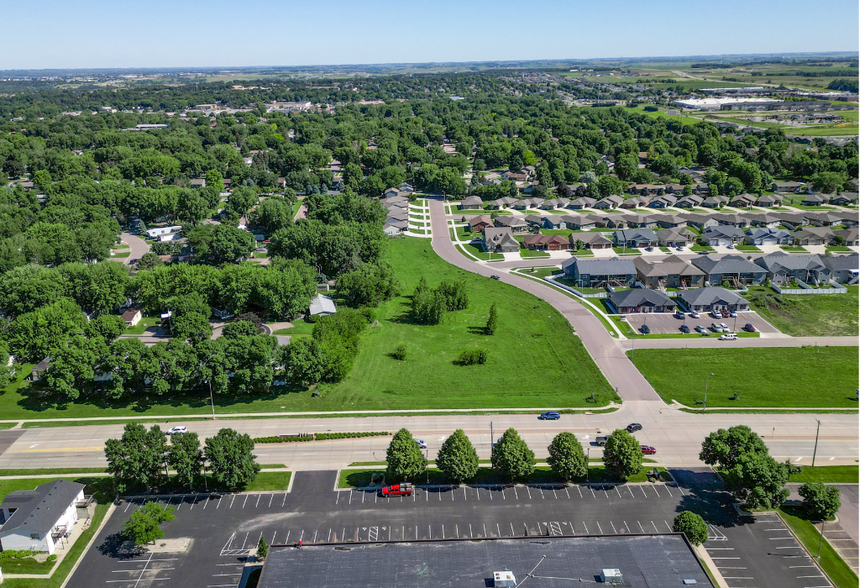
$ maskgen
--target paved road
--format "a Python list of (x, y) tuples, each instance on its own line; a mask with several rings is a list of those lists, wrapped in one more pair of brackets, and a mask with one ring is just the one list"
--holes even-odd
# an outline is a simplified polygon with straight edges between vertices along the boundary
[[(548, 286), (526, 278), (502, 272), (500, 276), (501, 281), (526, 291), (544, 300), (558, 310), (571, 324), (582, 340), (584, 345), (605, 376), (624, 401), (639, 400), (662, 402), (658, 394), (626, 356), (598, 319), (589, 311), (565, 294)], [(446, 223), (443, 203), (439, 200), (429, 200), (432, 234), (432, 245), (435, 252), (447, 262), (473, 273), (488, 276), (498, 273), (493, 264), (484, 264), (471, 261), (456, 249), (451, 241)]]
[(860, 342), (857, 337), (790, 337), (768, 338), (741, 338), (735, 341), (719, 341), (715, 335), (710, 337), (673, 339), (649, 339), (640, 337), (635, 340), (619, 340), (615, 342), (626, 350), (633, 349), (709, 348), (714, 347), (791, 347), (814, 346), (857, 346)]
[(130, 253), (129, 257), (122, 259), (117, 259), (117, 261), (121, 261), (125, 265), (130, 265), (133, 260), (138, 260), (146, 253), (150, 251), (150, 245), (143, 239), (126, 231), (121, 234), (121, 242), (130, 245)]
[[(212, 436), (221, 428), (230, 427), (254, 437), (285, 434), (338, 431), (395, 431), (404, 427), (429, 444), (428, 455), (432, 460), (445, 438), (456, 428), (462, 428), (469, 436), (482, 459), (489, 459), (493, 440), (509, 427), (515, 427), (540, 459), (547, 457), (547, 447), (558, 431), (574, 432), (591, 455), (600, 456), (603, 449), (591, 444), (594, 438), (635, 421), (643, 424), (643, 430), (635, 434), (641, 442), (656, 447), (659, 463), (672, 466), (697, 466), (701, 441), (712, 431), (738, 424), (747, 424), (760, 434), (774, 456), (802, 464), (810, 464), (817, 425), (814, 414), (693, 414), (666, 407), (659, 402), (627, 402), (617, 411), (612, 413), (563, 415), (560, 421), (538, 421), (535, 414), (487, 415), (456, 414), (407, 417), (386, 416), (370, 417), (305, 418), (190, 421), (183, 423), (202, 437)], [(109, 425), (28, 429), (0, 456), (0, 468), (63, 467), (92, 467), (104, 465), (103, 448), (106, 439), (120, 437), (123, 425)], [(283, 464), (295, 470), (339, 469), (352, 463), (384, 460), (390, 436), (343, 440), (258, 445), (255, 452), (262, 464)], [(834, 464), (855, 464), (857, 452), (858, 422), (856, 414), (829, 414), (824, 418), (828, 426), (822, 428), (817, 451), (817, 463)], [(159, 423), (154, 419), (143, 424)]]

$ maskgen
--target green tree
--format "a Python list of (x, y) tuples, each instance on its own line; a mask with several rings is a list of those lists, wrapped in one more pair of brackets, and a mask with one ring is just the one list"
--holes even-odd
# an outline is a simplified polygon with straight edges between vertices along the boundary
[(452, 482), (459, 483), (471, 480), (477, 473), (479, 465), (478, 455), (470, 440), (462, 429), (458, 429), (443, 442), (436, 459), (436, 464), (440, 471)]
[(690, 543), (697, 546), (707, 541), (708, 535), (708, 526), (701, 516), (691, 511), (683, 511), (676, 516), (673, 522), (673, 531), (684, 533)]
[(121, 439), (107, 439), (105, 443), (105, 456), (108, 462), (107, 472), (114, 476), (118, 494), (123, 494), (127, 489), (140, 486), (148, 490), (158, 486), (162, 480), (166, 449), (166, 436), (156, 424), (148, 432), (144, 426), (136, 423), (130, 423), (125, 426)]
[(240, 434), (231, 428), (223, 428), (215, 436), (205, 439), (205, 457), (209, 462), (213, 477), (221, 486), (231, 490), (239, 489), (244, 487), (255, 479), (260, 470), (253, 452), (254, 444), (250, 436), (246, 434)]
[(107, 343), (111, 343), (127, 330), (125, 322), (120, 316), (104, 314), (97, 317), (89, 321), (84, 330), (85, 335), (89, 338), (100, 337)]
[(533, 473), (535, 468), (535, 458), (534, 453), (521, 438), (515, 429), (509, 428), (492, 448), (491, 461), (493, 468), (508, 479), (512, 481), (525, 479)]
[(641, 446), (634, 436), (624, 429), (618, 429), (608, 436), (604, 449), (604, 462), (607, 472), (619, 479), (624, 479), (639, 472), (642, 466), (642, 455)]
[(136, 265), (138, 271), (147, 271), (159, 266), (163, 266), (164, 262), (160, 259), (158, 255), (150, 251), (148, 251), (140, 258)]
[(841, 506), (841, 495), (838, 487), (830, 486), (826, 486), (822, 483), (818, 482), (806, 483), (799, 488), (798, 492), (803, 499), (803, 506), (813, 520), (830, 520), (835, 516)]
[(106, 343), (99, 337), (90, 339), (80, 336), (76, 336), (69, 339), (60, 347), (54, 349), (50, 364), (46, 372), (45, 380), (48, 385), (65, 396), (70, 401), (78, 398), (81, 390), (88, 384), (92, 382), (95, 375), (94, 367), (106, 353)]
[(386, 452), (387, 466), (387, 478), (392, 482), (397, 481), (415, 479), (424, 473), (426, 468), (426, 459), (420, 448), (409, 431), (403, 428), (394, 435)]
[(583, 478), (586, 476), (588, 465), (586, 456), (579, 441), (573, 433), (563, 432), (555, 436), (548, 448), (549, 455), (547, 462), (557, 477), (565, 481)]
[(498, 324), (498, 319), (496, 305), (494, 302), (491, 306), (485, 328), (485, 332), (489, 335), (492, 335), (496, 332)]
[(86, 318), (77, 303), (67, 298), (60, 298), (55, 302), (42, 307), (34, 311), (23, 314), (14, 319), (6, 336), (11, 351), (21, 360), (39, 362), (55, 350), (64, 346), (68, 338), (81, 331), (86, 324)]
[(175, 470), (179, 482), (187, 485), (191, 492), (194, 481), (201, 473), (204, 463), (203, 453), (197, 433), (184, 433), (172, 436), (167, 455), (168, 465)]
[(840, 172), (822, 171), (812, 175), (811, 180), (813, 188), (817, 191), (830, 194), (842, 192), (847, 179), (846, 175)]
[(763, 508), (767, 509), (779, 507), (789, 495), (789, 491), (785, 487), (788, 481), (792, 469), (790, 464), (777, 462), (774, 458), (764, 453), (745, 453), (738, 458), (732, 468), (728, 469), (725, 475), (726, 486), (747, 509)]
[(266, 236), (269, 237), (279, 230), (287, 227), (291, 225), (293, 221), (293, 212), (292, 203), (288, 200), (280, 196), (269, 196), (257, 205), (251, 216), (251, 221), (253, 225), (261, 228)]
[(236, 263), (243, 259), (249, 258), (256, 247), (254, 236), (249, 232), (228, 224), (219, 225), (200, 225), (185, 231), (190, 246), (198, 261), (214, 265), (225, 263)]
[(750, 453), (768, 453), (767, 448), (761, 438), (746, 425), (739, 425), (727, 429), (720, 429), (710, 434), (703, 442), (699, 459), (708, 465), (714, 466), (722, 470), (726, 470), (732, 468), (740, 456)]
[(341, 274), (337, 279), (336, 288), (338, 293), (349, 306), (377, 306), (382, 302), (389, 300), (399, 294), (400, 285), (390, 265), (386, 263), (378, 264), (363, 264), (354, 271)]
[(137, 545), (142, 545), (153, 543), (164, 536), (164, 532), (161, 528), (161, 524), (175, 519), (172, 508), (160, 504), (156, 502), (149, 502), (134, 511), (128, 521), (124, 522), (122, 533)]
[(261, 535), (258, 543), (256, 556), (258, 560), (263, 560), (266, 558), (268, 551), (268, 545), (266, 541), (262, 535)]

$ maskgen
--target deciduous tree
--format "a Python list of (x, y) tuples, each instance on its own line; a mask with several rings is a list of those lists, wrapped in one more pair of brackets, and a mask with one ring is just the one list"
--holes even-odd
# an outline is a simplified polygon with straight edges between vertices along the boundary
[(567, 481), (586, 477), (588, 465), (586, 456), (579, 441), (573, 433), (563, 432), (555, 436), (548, 448), (549, 456), (546, 461), (559, 479)]
[(415, 479), (424, 473), (426, 468), (426, 459), (420, 448), (409, 431), (404, 428), (394, 434), (386, 453), (387, 467), (387, 477), (390, 482)]
[(205, 457), (209, 462), (213, 477), (222, 486), (231, 490), (241, 489), (254, 480), (259, 472), (260, 468), (253, 453), (254, 444), (250, 436), (246, 434), (239, 434), (234, 429), (223, 428), (214, 436), (206, 439), (205, 446)]
[(534, 453), (521, 438), (515, 429), (509, 427), (492, 449), (491, 462), (493, 468), (508, 479), (512, 481), (525, 479), (533, 473), (535, 468), (535, 462)]
[(642, 453), (640, 444), (626, 429), (618, 429), (608, 436), (604, 449), (604, 464), (608, 472), (617, 478), (624, 479), (639, 472), (642, 465)]
[(462, 429), (457, 429), (443, 442), (436, 459), (436, 465), (448, 479), (456, 483), (461, 483), (471, 480), (477, 474), (479, 463), (477, 452), (471, 442)]

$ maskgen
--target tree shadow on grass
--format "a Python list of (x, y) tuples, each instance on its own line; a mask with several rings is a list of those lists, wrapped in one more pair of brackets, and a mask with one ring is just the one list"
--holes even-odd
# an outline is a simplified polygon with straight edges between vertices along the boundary
[(470, 334), (488, 336), (492, 335), (485, 326), (468, 326), (467, 329)]

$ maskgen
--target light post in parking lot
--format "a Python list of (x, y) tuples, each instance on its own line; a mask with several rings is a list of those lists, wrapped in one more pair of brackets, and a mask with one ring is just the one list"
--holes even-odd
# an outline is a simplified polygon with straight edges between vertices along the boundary
[(707, 374), (706, 375), (706, 382), (704, 396), (703, 410), (701, 411), (704, 413), (706, 409), (707, 403), (707, 398), (708, 384), (709, 376), (714, 375), (716, 374), (712, 373), (709, 373)]
[(817, 450), (818, 441), (819, 437), (820, 427), (822, 421), (820, 419), (816, 419), (817, 423), (816, 437), (815, 442), (813, 455), (812, 460), (812, 467), (816, 466), (815, 465), (815, 462)]

